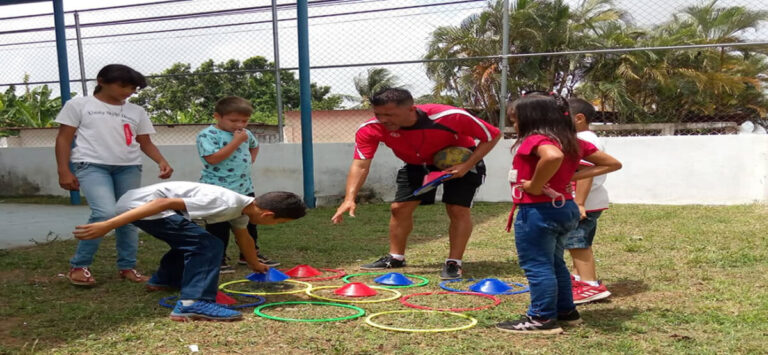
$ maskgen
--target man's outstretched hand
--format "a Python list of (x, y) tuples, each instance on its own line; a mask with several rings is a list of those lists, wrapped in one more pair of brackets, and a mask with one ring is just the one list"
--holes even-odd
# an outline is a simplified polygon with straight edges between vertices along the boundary
[(343, 214), (348, 212), (350, 217), (355, 217), (356, 202), (352, 201), (344, 201), (338, 208), (336, 212), (331, 219), (334, 225), (343, 222)]

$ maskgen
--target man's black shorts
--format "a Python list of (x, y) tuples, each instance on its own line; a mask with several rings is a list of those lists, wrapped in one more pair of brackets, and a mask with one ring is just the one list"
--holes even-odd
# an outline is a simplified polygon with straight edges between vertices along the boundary
[[(474, 196), (478, 187), (483, 183), (486, 171), (485, 162), (481, 160), (464, 177), (448, 180), (443, 185), (442, 203), (471, 207)], [(430, 200), (434, 200), (437, 189), (428, 192), (419, 196), (413, 196), (413, 192), (417, 189), (422, 186), (424, 177), (429, 171), (439, 171), (436, 167), (430, 166), (406, 164), (398, 172), (396, 180), (397, 188), (395, 198), (395, 202)]]

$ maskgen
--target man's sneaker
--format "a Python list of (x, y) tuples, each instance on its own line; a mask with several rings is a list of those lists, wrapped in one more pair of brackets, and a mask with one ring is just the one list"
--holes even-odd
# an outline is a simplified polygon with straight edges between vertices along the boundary
[(567, 313), (559, 313), (557, 316), (557, 320), (560, 324), (570, 326), (576, 326), (583, 323), (583, 321), (579, 313), (576, 309), (574, 309)]
[(572, 288), (574, 304), (582, 304), (608, 298), (611, 294), (602, 283), (597, 286), (593, 286), (587, 283), (583, 282), (577, 282), (579, 283), (574, 283), (574, 287)]
[(443, 266), (440, 276), (444, 280), (456, 279), (461, 278), (462, 274), (462, 268), (457, 262), (453, 261), (447, 261)]
[(400, 268), (406, 266), (405, 260), (400, 260), (394, 259), (391, 255), (387, 254), (379, 259), (372, 263), (362, 265), (358, 268), (365, 270), (373, 270), (395, 268)]
[(558, 325), (554, 319), (542, 320), (535, 319), (526, 315), (522, 315), (519, 319), (512, 321), (506, 321), (496, 324), (496, 328), (500, 329), (500, 330), (514, 333), (527, 334), (559, 334), (563, 332), (563, 329)]
[(216, 302), (202, 301), (197, 301), (191, 305), (185, 307), (179, 299), (170, 316), (170, 320), (183, 322), (186, 321), (202, 320), (211, 321), (233, 321), (242, 319), (242, 315), (240, 312), (229, 309), (215, 303)]
[(222, 263), (220, 267), (220, 274), (224, 274), (233, 273), (235, 272), (234, 268), (226, 263), (227, 262), (222, 261)]

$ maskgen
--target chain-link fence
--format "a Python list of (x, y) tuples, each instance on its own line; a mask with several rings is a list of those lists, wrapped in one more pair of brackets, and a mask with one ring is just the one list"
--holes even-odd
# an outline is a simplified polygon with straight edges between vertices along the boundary
[[(317, 0), (308, 2), (314, 142), (352, 142), (356, 128), (371, 115), (368, 99), (373, 91), (386, 86), (408, 87), (419, 103), (436, 102), (462, 107), (513, 134), (499, 113), (505, 101), (530, 90), (549, 90), (590, 100), (599, 111), (593, 128), (604, 135), (684, 135), (765, 132), (768, 103), (768, 4), (761, 0), (723, 1), (677, 0), (634, 1), (620, 0), (510, 1), (508, 16), (504, 16), (504, 0)], [(251, 99), (256, 110), (253, 121), (276, 126), (277, 138), (287, 142), (300, 142), (297, 28), (295, 3), (256, 0), (216, 1), (212, 0), (168, 1), (67, 12), (65, 16), (71, 92), (81, 96), (93, 90), (95, 74), (106, 64), (123, 62), (150, 77), (150, 86), (131, 99), (148, 110), (157, 124), (211, 123), (213, 103), (221, 96), (238, 95)], [(48, 127), (59, 108), (56, 52), (52, 15), (6, 15), (0, 15), (0, 61), (4, 65), (0, 75), (0, 120), (4, 126)], [(188, 134), (165, 140), (178, 144), (188, 143)], [(506, 57), (503, 49), (505, 27), (509, 29)], [(280, 96), (275, 85), (279, 74)]]

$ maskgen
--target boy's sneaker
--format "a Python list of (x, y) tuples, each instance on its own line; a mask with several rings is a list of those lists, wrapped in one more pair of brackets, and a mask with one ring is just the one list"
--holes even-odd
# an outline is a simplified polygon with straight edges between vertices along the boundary
[(400, 260), (394, 259), (389, 253), (372, 263), (362, 265), (358, 268), (365, 270), (373, 270), (395, 268), (400, 268), (406, 266), (405, 260)]
[(234, 268), (226, 263), (227, 262), (222, 261), (222, 263), (220, 267), (220, 274), (226, 274), (233, 273), (235, 272)]
[(176, 290), (180, 288), (169, 285), (157, 284), (153, 283), (149, 280), (145, 285), (145, 289), (147, 292), (166, 291)]
[(183, 305), (180, 299), (170, 315), (170, 320), (183, 322), (186, 321), (202, 320), (211, 321), (233, 321), (242, 319), (242, 315), (240, 312), (229, 309), (215, 303), (216, 302), (202, 301), (197, 301), (191, 305), (187, 306)]
[(607, 289), (602, 283), (597, 286), (593, 286), (587, 283), (583, 282), (578, 282), (573, 284), (572, 293), (573, 291), (573, 298), (574, 304), (582, 304), (608, 298), (611, 294)]
[(270, 267), (275, 267), (280, 265), (280, 261), (273, 260), (262, 254), (258, 253), (257, 255), (260, 262)]
[(578, 311), (575, 309), (567, 313), (559, 313), (557, 316), (557, 321), (563, 325), (572, 326), (576, 326), (583, 323), (583, 321)]
[[(257, 256), (260, 262), (270, 267), (275, 267), (280, 265), (280, 261), (273, 260), (264, 255), (259, 253)], [(248, 265), (247, 260), (245, 260), (244, 256), (240, 255), (238, 262), (239, 265)]]
[(453, 261), (447, 261), (443, 266), (440, 276), (443, 280), (457, 279), (461, 278), (462, 274), (462, 268), (457, 262)]
[(540, 320), (523, 314), (519, 319), (512, 321), (506, 321), (496, 324), (496, 328), (500, 329), (500, 330), (514, 333), (527, 334), (559, 334), (563, 332), (563, 329), (558, 325), (554, 319), (544, 320)]

